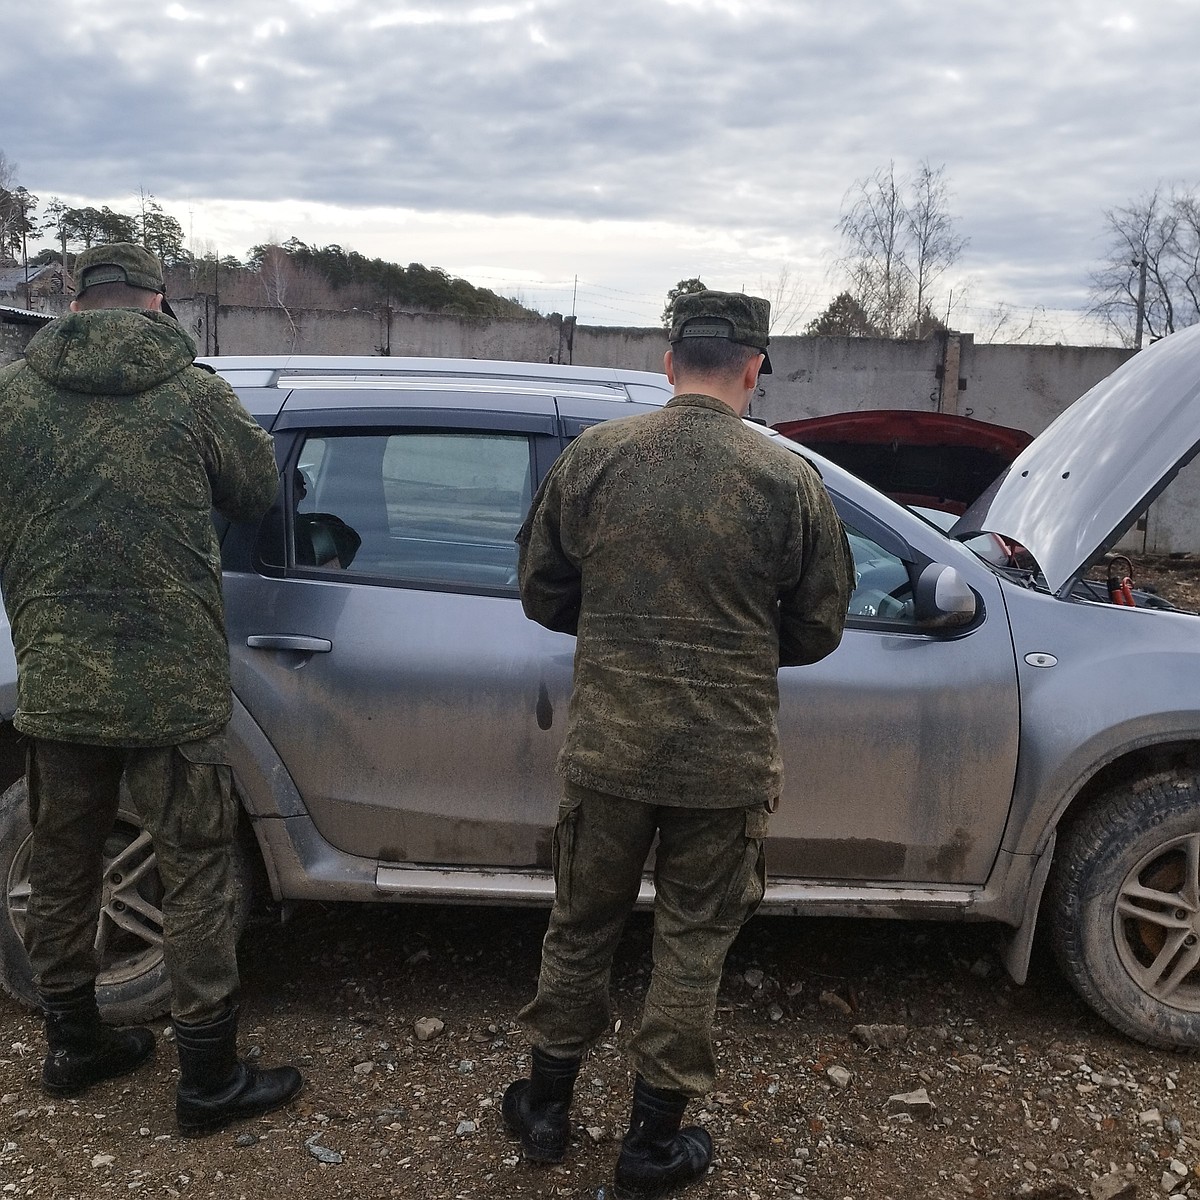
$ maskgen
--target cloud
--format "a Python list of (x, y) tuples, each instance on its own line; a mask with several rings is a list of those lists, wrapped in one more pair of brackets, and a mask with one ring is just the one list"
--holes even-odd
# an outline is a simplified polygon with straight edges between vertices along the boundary
[[(237, 6), (205, 6), (186, 0), (151, 9), (136, 0), (61, 0), (24, 8), (0, 47), (0, 73), (29, 102), (0, 137), (32, 191), (82, 197), (121, 197), (145, 186), (171, 208), (209, 202), (245, 212), (245, 245), (266, 236), (253, 214), (315, 206), (363, 233), (361, 249), (402, 260), (421, 257), (404, 243), (404, 227), (464, 219), (476, 230), (497, 222), (531, 259), (514, 273), (584, 257), (588, 225), (627, 231), (610, 239), (605, 279), (642, 280), (646, 271), (623, 242), (646, 254), (656, 228), (681, 241), (652, 255), (662, 265), (712, 253), (711, 275), (771, 255), (818, 275), (836, 247), (833, 231), (846, 188), (893, 160), (903, 172), (924, 159), (945, 167), (969, 250), (965, 266), (1017, 303), (1080, 304), (1106, 210), (1187, 169), (1194, 157), (1193, 66), (1200, 34), (1187, 0), (1138, 7), (1109, 0), (981, 0), (951, 10), (930, 0), (865, 0), (837, 7), (808, 0), (623, 0), (585, 6), (561, 0), (396, 0), (386, 8), (363, 0), (245, 0)], [(458, 262), (486, 265), (474, 248)], [(319, 241), (304, 228), (277, 231)]]

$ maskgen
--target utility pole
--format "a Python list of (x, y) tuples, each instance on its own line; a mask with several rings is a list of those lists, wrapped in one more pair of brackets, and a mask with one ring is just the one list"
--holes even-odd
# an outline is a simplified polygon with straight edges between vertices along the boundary
[(29, 267), (27, 241), (28, 223), (27, 214), (22, 204), (22, 255), (24, 271), (25, 299), (26, 308), (32, 310), (32, 297), (29, 276)]
[(219, 338), (219, 310), (220, 306), (219, 291), (219, 280), (220, 258), (219, 251), (214, 247), (213, 285), (214, 297), (212, 326), (213, 342), (213, 354), (220, 355)]
[(1147, 261), (1144, 253), (1140, 259), (1131, 260), (1131, 265), (1139, 268), (1139, 283), (1136, 310), (1136, 320), (1134, 342), (1134, 348), (1138, 350), (1142, 349), (1146, 290), (1147, 282)]

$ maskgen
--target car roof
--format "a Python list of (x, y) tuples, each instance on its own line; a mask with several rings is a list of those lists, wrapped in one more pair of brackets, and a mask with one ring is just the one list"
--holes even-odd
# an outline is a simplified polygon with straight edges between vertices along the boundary
[(664, 374), (608, 367), (473, 359), (360, 356), (267, 355), (263, 356), (218, 356), (197, 360), (213, 368), (235, 388), (248, 409), (269, 428), (282, 409), (347, 408), (392, 404), (406, 407), (439, 392), (443, 397), (437, 407), (453, 403), (451, 396), (469, 397), (471, 407), (491, 408), (532, 397), (574, 398), (581, 402), (661, 405), (671, 397), (672, 389)]
[(581, 383), (638, 384), (669, 393), (671, 387), (661, 373), (600, 366), (496, 360), (428, 357), (286, 355), (259, 355), (255, 356), (214, 356), (197, 360), (209, 365), (232, 383), (258, 387), (289, 387), (301, 380), (357, 380), (364, 383), (398, 379), (406, 376), (433, 379), (555, 381)]

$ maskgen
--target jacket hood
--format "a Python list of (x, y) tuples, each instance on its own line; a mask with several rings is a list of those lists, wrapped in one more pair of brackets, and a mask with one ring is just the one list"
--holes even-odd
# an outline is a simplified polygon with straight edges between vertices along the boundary
[(174, 319), (163, 314), (134, 309), (99, 309), (72, 313), (50, 323), (30, 340), (25, 353), (28, 366), (52, 386), (80, 393), (103, 395), (131, 395), (151, 389), (190, 365), (196, 354), (195, 344)]
[(1112, 545), (1200, 449), (1200, 325), (1170, 335), (1135, 355), (1068, 408), (1015, 459), (1009, 469), (968, 510), (950, 532), (960, 538), (988, 531), (1020, 544), (1034, 556), (1051, 591), (1066, 597), (1082, 572)]

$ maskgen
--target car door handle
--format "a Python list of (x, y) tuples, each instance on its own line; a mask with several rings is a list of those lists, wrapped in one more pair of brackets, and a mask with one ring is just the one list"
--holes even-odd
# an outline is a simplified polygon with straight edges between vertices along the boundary
[(328, 639), (299, 635), (280, 635), (249, 635), (246, 640), (247, 646), (254, 649), (298, 651), (312, 653), (324, 653), (332, 651), (332, 642)]

